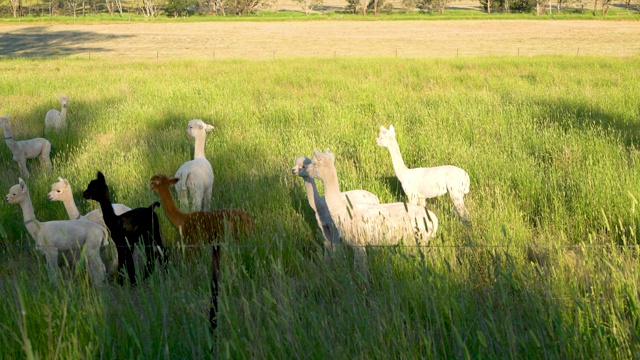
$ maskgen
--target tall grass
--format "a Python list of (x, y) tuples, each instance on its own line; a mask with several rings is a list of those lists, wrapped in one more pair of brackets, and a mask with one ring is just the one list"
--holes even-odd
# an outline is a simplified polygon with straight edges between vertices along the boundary
[[(193, 154), (193, 141), (184, 132), (187, 121), (197, 117), (217, 127), (207, 138), (206, 152), (215, 172), (213, 206), (250, 210), (256, 221), (256, 233), (240, 242), (225, 244), (219, 329), (212, 335), (207, 328), (208, 274), (206, 248), (195, 259), (184, 260), (173, 247), (168, 274), (156, 273), (135, 288), (108, 285), (94, 290), (80, 263), (74, 268), (63, 267), (65, 282), (49, 284), (43, 260), (26, 233), (18, 207), (1, 205), (0, 288), (0, 347), (7, 358), (390, 358), (636, 358), (640, 355), (638, 234), (640, 90), (638, 58), (540, 57), (534, 58), (474, 58), (443, 60), (357, 59), (245, 61), (210, 61), (10, 60), (0, 62), (0, 114), (10, 113), (16, 139), (43, 136), (45, 111), (58, 107), (58, 93), (71, 93), (67, 131), (47, 135), (54, 147), (53, 170), (49, 175), (30, 162), (31, 177), (27, 181), (39, 220), (65, 219), (63, 206), (45, 199), (50, 186), (60, 176), (70, 179), (81, 213), (97, 207), (79, 196), (98, 169), (104, 173), (116, 202), (142, 207), (157, 199), (146, 183), (154, 173), (171, 174)], [(467, 170), (473, 182), (467, 200), (473, 224), (467, 228), (455, 218), (450, 200), (441, 197), (428, 203), (440, 220), (439, 234), (423, 252), (409, 246), (369, 248), (369, 281), (356, 274), (348, 248), (330, 262), (322, 261), (320, 234), (298, 178), (288, 173), (296, 157), (329, 147), (335, 154), (341, 189), (367, 188), (386, 202), (404, 200), (388, 151), (374, 143), (380, 125), (394, 124), (405, 163), (411, 167), (454, 164)], [(8, 148), (0, 149), (0, 188), (7, 191), (19, 177)], [(179, 235), (159, 208), (164, 240), (175, 245)]]

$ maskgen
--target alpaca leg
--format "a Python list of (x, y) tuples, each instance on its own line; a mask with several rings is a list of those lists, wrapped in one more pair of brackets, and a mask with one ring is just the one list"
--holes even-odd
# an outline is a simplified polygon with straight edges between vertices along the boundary
[(200, 189), (196, 189), (192, 187), (191, 189), (190, 187), (191, 199), (191, 205), (190, 210), (193, 211), (199, 211), (203, 210), (204, 192), (204, 190)]
[(99, 250), (99, 245), (91, 249), (87, 248), (87, 258), (88, 268), (90, 269), (92, 282), (93, 282), (94, 286), (99, 286), (104, 282), (105, 278), (106, 270), (105, 266), (100, 257)]
[(219, 276), (220, 266), (219, 262), (220, 252), (220, 248), (214, 245), (212, 252), (211, 275), (211, 299), (209, 319), (211, 328), (213, 330), (217, 328), (217, 317), (218, 305), (219, 283)]
[(58, 265), (58, 249), (54, 247), (51, 247), (46, 250), (45, 254), (45, 258), (47, 263), (47, 267), (50, 281), (55, 285), (58, 281), (58, 274), (59, 270)]
[(159, 222), (157, 215), (152, 218), (154, 219), (153, 226), (153, 245), (154, 255), (165, 269), (166, 271), (166, 266), (168, 262), (168, 255), (166, 247), (163, 244), (162, 238), (160, 233)]
[(203, 199), (202, 210), (204, 211), (208, 211), (211, 209), (212, 191), (212, 187), (207, 187), (205, 190)]
[(26, 159), (19, 159), (15, 161), (19, 162), (18, 163), (19, 171), (22, 176), (28, 178), (29, 176), (29, 172), (27, 168), (26, 161)]
[(47, 142), (46, 142), (39, 157), (40, 163), (45, 167), (47, 171), (50, 171), (52, 165), (50, 159), (51, 144)]
[(136, 285), (135, 267), (133, 259), (133, 250), (131, 246), (125, 245), (117, 246), (118, 259), (119, 263), (118, 269), (119, 267), (118, 281), (120, 285), (124, 285), (124, 280), (122, 271), (126, 269), (127, 275), (129, 279), (131, 285)]
[(367, 260), (366, 249), (362, 246), (356, 245), (352, 246), (354, 253), (354, 266), (355, 270), (361, 274), (365, 280), (368, 279), (368, 271)]

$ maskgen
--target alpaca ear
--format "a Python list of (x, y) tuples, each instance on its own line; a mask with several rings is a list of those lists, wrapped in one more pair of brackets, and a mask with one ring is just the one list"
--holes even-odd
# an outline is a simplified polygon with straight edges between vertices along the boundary
[(314, 155), (318, 155), (322, 153), (316, 148), (314, 148)]
[(325, 153), (332, 155), (333, 154), (330, 149), (331, 148), (326, 148)]
[(206, 132), (209, 132), (214, 130), (214, 126), (213, 125), (205, 124), (205, 128)]
[(390, 125), (389, 128), (390, 131), (394, 131), (394, 126), (392, 125)]
[(172, 186), (176, 184), (180, 179), (178, 178), (174, 178), (176, 177), (172, 178), (169, 180), (169, 184)]
[(383, 126), (380, 126), (380, 132), (382, 133), (386, 133), (387, 129)]
[(105, 181), (104, 175), (99, 171), (97, 173), (97, 179), (102, 180), (100, 181)]
[(24, 194), (24, 192), (27, 187), (27, 186), (23, 179), (21, 178), (19, 178), (19, 184), (22, 191)]
[(61, 179), (66, 186), (69, 187), (70, 185), (69, 181), (66, 179)]
[(64, 180), (63, 178), (59, 177), (58, 176), (58, 181), (61, 182), (65, 181)]

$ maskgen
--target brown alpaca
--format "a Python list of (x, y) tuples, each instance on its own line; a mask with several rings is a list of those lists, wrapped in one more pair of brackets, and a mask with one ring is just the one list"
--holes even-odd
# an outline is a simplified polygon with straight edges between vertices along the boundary
[(237, 209), (222, 209), (207, 211), (200, 211), (188, 213), (182, 212), (177, 208), (168, 188), (174, 185), (180, 180), (176, 178), (170, 178), (163, 174), (155, 174), (150, 181), (150, 186), (160, 197), (166, 213), (171, 222), (178, 230), (185, 245), (213, 245), (211, 268), (211, 304), (209, 318), (212, 329), (217, 327), (216, 315), (218, 306), (217, 301), (219, 289), (220, 253), (219, 243), (223, 241), (226, 234), (235, 239), (242, 233), (249, 233), (253, 227), (253, 219), (248, 212)]

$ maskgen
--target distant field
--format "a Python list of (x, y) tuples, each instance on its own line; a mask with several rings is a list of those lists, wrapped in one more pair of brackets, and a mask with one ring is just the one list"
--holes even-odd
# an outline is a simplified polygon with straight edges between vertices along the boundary
[(640, 21), (526, 20), (440, 20), (434, 21), (340, 21), (223, 22), (167, 23), (53, 24), (44, 26), (33, 24), (0, 24), (0, 56), (67, 56), (140, 59), (151, 58), (236, 58), (255, 59), (305, 57), (443, 57), (499, 55), (516, 56), (532, 56), (545, 54), (629, 56), (640, 52), (640, 44), (637, 40), (640, 33)]

